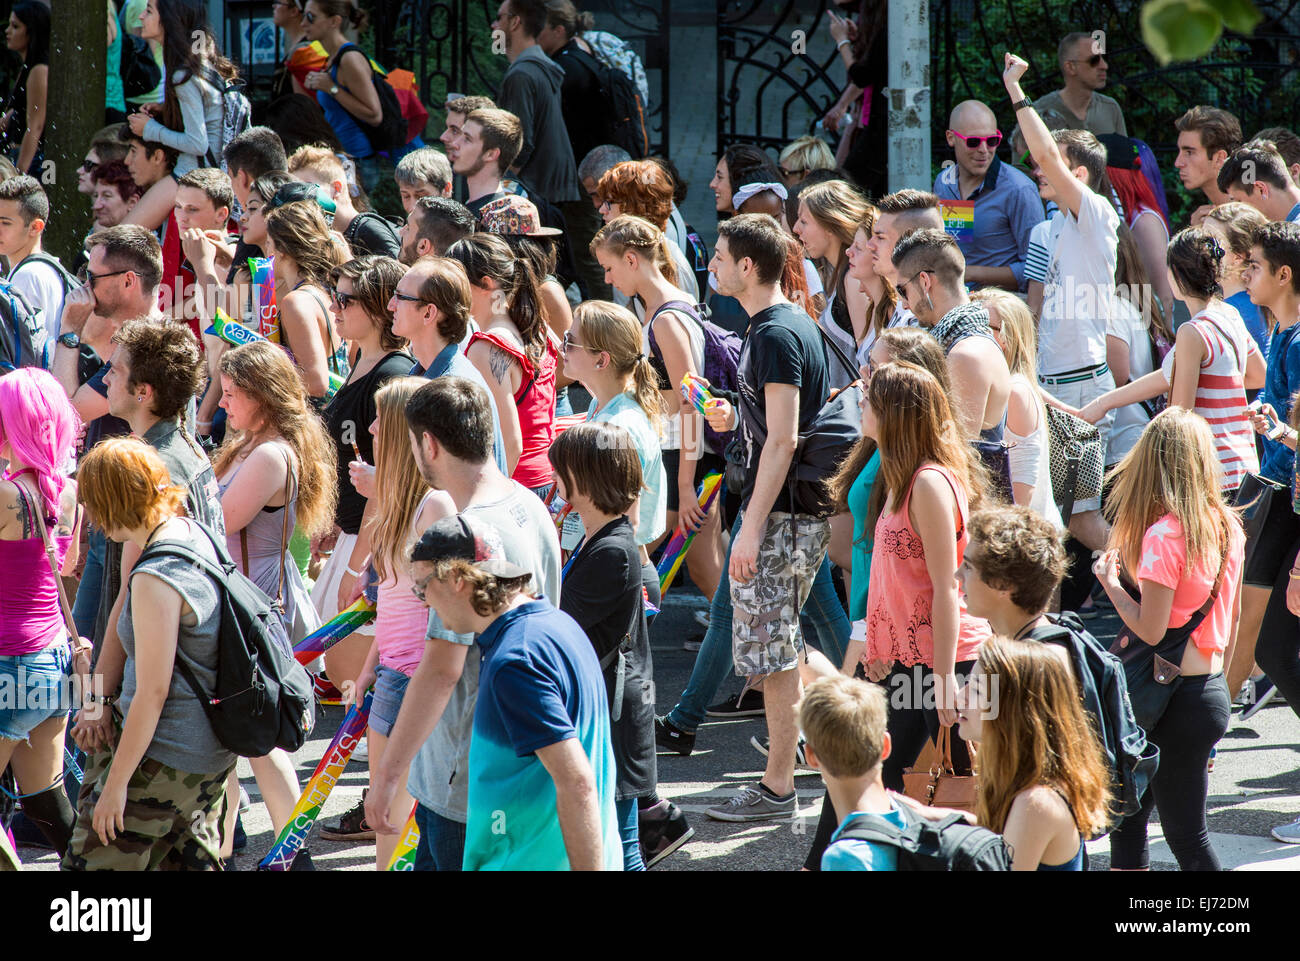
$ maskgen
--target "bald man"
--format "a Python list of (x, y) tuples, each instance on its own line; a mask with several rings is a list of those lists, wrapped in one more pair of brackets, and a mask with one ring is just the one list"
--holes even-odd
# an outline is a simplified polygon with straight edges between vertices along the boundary
[(1044, 220), (1044, 209), (1036, 187), (1027, 175), (999, 158), (996, 151), (1003, 139), (995, 113), (985, 104), (972, 99), (958, 104), (950, 114), (946, 139), (956, 161), (946, 165), (935, 180), (934, 193), (943, 201), (973, 202), (974, 226), (952, 231), (966, 261), (966, 282), (973, 287), (993, 285), (1014, 291), (1025, 290), (1025, 263), (1032, 228)]

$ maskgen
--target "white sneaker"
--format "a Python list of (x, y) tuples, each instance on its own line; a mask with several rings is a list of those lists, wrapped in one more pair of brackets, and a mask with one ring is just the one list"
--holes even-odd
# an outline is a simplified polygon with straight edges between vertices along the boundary
[(1276, 826), (1271, 831), (1273, 837), (1279, 841), (1286, 843), (1300, 844), (1300, 816), (1292, 822)]
[(356, 745), (350, 757), (350, 760), (361, 762), (368, 762), (368, 739), (362, 739)]

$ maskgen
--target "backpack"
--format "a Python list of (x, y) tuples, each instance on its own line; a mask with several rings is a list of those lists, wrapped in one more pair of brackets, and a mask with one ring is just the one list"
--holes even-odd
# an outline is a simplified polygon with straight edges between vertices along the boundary
[(985, 828), (969, 824), (962, 814), (953, 814), (939, 821), (926, 820), (916, 815), (905, 806), (899, 805), (908, 824), (902, 830), (882, 818), (860, 815), (851, 819), (841, 830), (835, 844), (848, 838), (894, 848), (898, 854), (897, 871), (1011, 871), (1011, 854), (1002, 836)]
[(147, 42), (138, 36), (128, 33), (119, 26), (119, 31), (122, 41), (120, 53), (119, 71), (122, 81), (124, 97), (128, 100), (143, 98), (158, 90), (162, 80), (162, 72)]
[(0, 376), (21, 367), (39, 367), (46, 370), (50, 369), (51, 347), (43, 311), (32, 308), (24, 295), (7, 281), (0, 281)]
[[(1151, 353), (1153, 370), (1162, 370), (1163, 360), (1172, 348), (1172, 344), (1162, 336), (1156, 334), (1154, 330), (1148, 329), (1147, 335)], [(1161, 394), (1138, 403), (1147, 414), (1150, 420), (1168, 407), (1168, 394)]]
[(1148, 741), (1145, 732), (1136, 721), (1128, 691), (1127, 679), (1123, 663), (1088, 632), (1076, 614), (1066, 612), (1046, 615), (1054, 626), (1036, 629), (1024, 637), (1040, 642), (1061, 643), (1070, 653), (1075, 675), (1079, 683), (1085, 710), (1092, 720), (1112, 774), (1112, 814), (1115, 820), (1135, 813), (1159, 763), (1159, 748)]
[(237, 136), (252, 125), (252, 111), (250, 103), (242, 90), (246, 83), (240, 79), (227, 80), (209, 68), (205, 73), (205, 79), (220, 92), (222, 101), (222, 138), (219, 146), (215, 147), (210, 143), (204, 158), (203, 166), (225, 168), (224, 148)]
[[(715, 325), (701, 315), (699, 308), (682, 301), (668, 301), (651, 316), (646, 328), (651, 352), (663, 364), (662, 354), (656, 342), (653, 327), (654, 320), (663, 310), (673, 309), (689, 315), (702, 328), (704, 344), (702, 376), (709, 381), (712, 391), (737, 392), (739, 385), (739, 361), (742, 341), (737, 335)], [(721, 453), (735, 436), (735, 431), (718, 432), (704, 420), (704, 438), (711, 450)], [(672, 385), (676, 390), (680, 385)]]
[[(371, 79), (381, 107), (382, 117), (378, 125), (370, 125), (353, 116), (353, 120), (365, 135), (374, 151), (381, 153), (399, 150), (409, 141), (407, 119), (403, 116), (396, 90), (388, 81), (386, 72), (367, 57), (371, 70)], [(344, 54), (353, 49), (363, 52), (357, 44), (347, 43), (339, 51), (335, 59), (336, 68), (340, 65)]]
[(64, 267), (58, 258), (44, 251), (39, 251), (30, 254), (14, 265), (10, 272), (10, 277), (25, 264), (33, 261), (47, 264), (54, 269), (62, 285), (64, 297), (79, 285), (79, 281)]
[(231, 560), (224, 538), (218, 539), (206, 526), (196, 523), (212, 544), (218, 560), (216, 564), (186, 545), (167, 541), (146, 549), (140, 560), (156, 556), (171, 555), (203, 569), (219, 588), (222, 603), (215, 691), (205, 692), (190, 668), (178, 657), (175, 665), (200, 702), (220, 744), (242, 757), (261, 757), (278, 747), (293, 753), (302, 746), (314, 723), (314, 697), (312, 679), (293, 656), (280, 613), (269, 599)]
[(627, 75), (635, 85), (643, 104), (648, 104), (649, 100), (647, 76), (642, 60), (632, 47), (625, 41), (613, 34), (603, 31), (584, 31), (580, 38), (590, 46), (598, 59)]
[(597, 82), (602, 103), (591, 108), (598, 111), (603, 124), (604, 134), (600, 142), (615, 145), (625, 150), (633, 160), (643, 159), (651, 153), (646, 123), (646, 110), (644, 101), (628, 74), (604, 61), (587, 53), (575, 44), (565, 55), (572, 56), (593, 74)]
[(697, 231), (690, 224), (685, 224), (685, 240), (684, 251), (695, 275), (702, 300), (709, 290), (708, 284), (710, 275), (708, 268), (710, 258), (706, 246)]
[[(826, 482), (834, 475), (861, 435), (861, 405), (865, 398), (860, 383), (852, 383), (830, 396), (805, 430), (801, 428), (786, 480), (793, 511), (821, 518), (829, 517), (834, 507)], [(754, 445), (763, 445), (768, 437), (765, 427), (760, 426), (758, 411), (744, 391), (739, 391), (739, 411)], [(851, 362), (818, 324), (814, 323), (823, 341), (849, 370), (855, 382), (859, 374)]]

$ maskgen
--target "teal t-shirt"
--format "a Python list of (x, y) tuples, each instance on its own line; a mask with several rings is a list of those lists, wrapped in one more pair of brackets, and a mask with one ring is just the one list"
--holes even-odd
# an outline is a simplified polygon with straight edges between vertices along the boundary
[(594, 649), (577, 623), (545, 601), (533, 601), (503, 613), (477, 639), (483, 653), (469, 754), (468, 817), (463, 865), (465, 870), (568, 870), (570, 865), (557, 812), (555, 784), (535, 751), (575, 737), (592, 765), (601, 820), (605, 870), (622, 870), (623, 856), (615, 808), (616, 773), (605, 684)]
[(840, 840), (841, 833), (850, 822), (857, 818), (876, 818), (887, 822), (894, 827), (902, 829), (908, 825), (904, 812), (891, 800), (892, 810), (886, 814), (875, 814), (867, 812), (852, 812), (837, 829), (822, 856), (821, 867), (823, 871), (897, 871), (897, 851), (891, 847), (882, 846), (858, 839)]
[(851, 620), (863, 620), (867, 615), (867, 601), (873, 543), (873, 536), (865, 531), (872, 489), (880, 469), (880, 455), (878, 449), (862, 469), (850, 488), (847, 499), (853, 522), (852, 567), (849, 592), (849, 616)]

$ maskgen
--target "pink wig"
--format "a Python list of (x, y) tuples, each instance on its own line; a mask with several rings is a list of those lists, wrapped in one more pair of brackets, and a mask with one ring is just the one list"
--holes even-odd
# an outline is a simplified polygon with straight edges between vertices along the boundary
[(46, 513), (57, 515), (60, 498), (69, 478), (63, 473), (75, 445), (80, 420), (70, 400), (56, 379), (44, 369), (28, 367), (18, 369), (0, 378), (0, 447), (8, 444), (15, 458), (36, 471), (40, 490), (46, 501)]

